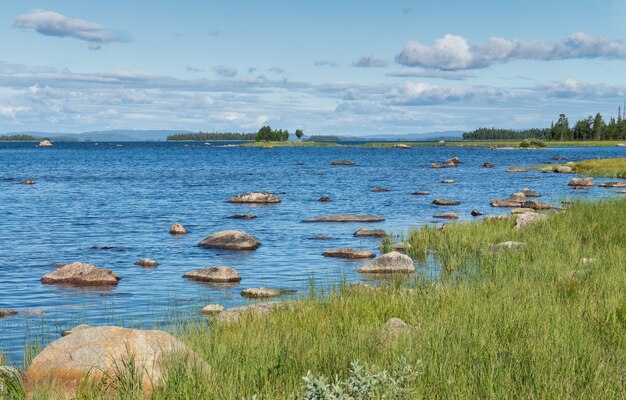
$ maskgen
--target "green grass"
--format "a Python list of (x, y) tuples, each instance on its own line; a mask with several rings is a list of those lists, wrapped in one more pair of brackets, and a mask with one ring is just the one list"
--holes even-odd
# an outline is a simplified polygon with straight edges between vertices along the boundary
[[(175, 334), (213, 367), (210, 379), (183, 359), (170, 360), (164, 385), (152, 393), (152, 399), (276, 399), (305, 398), (331, 398), (311, 395), (332, 389), (353, 388), (383, 375), (387, 380), (374, 397), (353, 398), (382, 398), (381, 389), (390, 398), (521, 398), (542, 399), (571, 398), (617, 399), (626, 395), (626, 231), (624, 227), (625, 198), (592, 203), (582, 202), (522, 230), (513, 229), (513, 219), (486, 222), (449, 224), (444, 231), (429, 225), (407, 233), (408, 254), (418, 260), (432, 259), (442, 267), (441, 277), (434, 282), (421, 277), (390, 281), (377, 291), (354, 290), (342, 284), (328, 292), (312, 291), (301, 300), (263, 317), (248, 316), (237, 324), (187, 323)], [(401, 318), (412, 327), (410, 332), (394, 339), (383, 339), (376, 332), (391, 317)], [(140, 398), (130, 372), (119, 371), (109, 387), (121, 388), (118, 399)], [(487, 246), (509, 240), (528, 243), (525, 248), (493, 254)], [(106, 398), (101, 387), (84, 387), (79, 399)], [(400, 359), (419, 374), (409, 373), (411, 379), (385, 372), (405, 368), (397, 363)], [(43, 389), (34, 399), (54, 399), (54, 392)], [(363, 376), (354, 373), (354, 360), (367, 367)], [(403, 396), (391, 397), (391, 389), (401, 387)], [(594, 258), (593, 263), (583, 263), (581, 258)]]
[[(506, 141), (502, 140), (500, 141), (452, 141), (443, 143), (433, 142), (374, 142), (363, 144), (362, 147), (393, 147), (394, 144), (399, 143), (405, 144), (413, 147), (428, 146), (448, 146), (452, 147), (477, 146), (486, 146), (511, 147), (520, 148), (520, 141), (516, 140)], [(544, 144), (548, 147), (592, 147), (596, 146), (607, 147), (613, 147), (619, 143), (623, 143), (623, 141), (562, 141), (545, 141)]]
[(303, 142), (288, 141), (284, 142), (253, 142), (240, 144), (239, 146), (244, 147), (262, 147), (266, 146), (279, 147), (298, 147), (321, 146), (337, 146), (337, 143), (327, 142)]
[(599, 177), (616, 178), (621, 178), (626, 179), (626, 157), (620, 158), (587, 160), (575, 163), (572, 168), (576, 173)]

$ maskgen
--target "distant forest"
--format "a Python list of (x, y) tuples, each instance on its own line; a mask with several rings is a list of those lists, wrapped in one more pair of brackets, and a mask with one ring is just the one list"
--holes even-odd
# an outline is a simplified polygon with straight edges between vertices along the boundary
[(38, 138), (31, 135), (17, 134), (15, 135), (0, 135), (0, 141), (6, 142), (15, 141), (38, 141), (42, 140), (42, 138)]
[(200, 132), (196, 133), (180, 133), (167, 136), (167, 141), (254, 141), (256, 134), (254, 133), (243, 133), (227, 132), (223, 133), (215, 132), (210, 133), (206, 132)]
[(551, 141), (601, 140), (626, 140), (626, 108), (624, 111), (620, 106), (617, 117), (611, 117), (607, 123), (601, 114), (591, 115), (578, 121), (571, 127), (566, 114), (560, 114), (556, 122), (553, 121), (550, 128), (519, 130), (491, 128), (480, 128), (470, 132), (463, 133), (463, 140), (520, 140), (533, 138)]
[(317, 142), (337, 142), (340, 140), (339, 137), (335, 136), (325, 135), (312, 135), (307, 139), (308, 141)]

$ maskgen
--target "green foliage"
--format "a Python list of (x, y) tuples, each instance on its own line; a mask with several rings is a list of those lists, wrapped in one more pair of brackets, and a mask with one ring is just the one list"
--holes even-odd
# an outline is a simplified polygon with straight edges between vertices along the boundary
[(588, 160), (577, 162), (572, 166), (573, 170), (578, 173), (597, 177), (618, 178), (626, 179), (626, 157), (621, 158), (601, 159)]
[(531, 140), (526, 140), (522, 141), (519, 145), (520, 148), (545, 148), (546, 144), (542, 141), (537, 139), (529, 139)]
[(274, 130), (269, 126), (263, 126), (258, 132), (255, 136), (255, 140), (258, 142), (263, 141), (286, 142), (289, 138), (289, 131), (280, 129)]
[(17, 134), (15, 135), (0, 135), (0, 142), (22, 141), (40, 141), (44, 139), (42, 138), (38, 138), (34, 136), (30, 135), (21, 134)]
[(215, 132), (211, 133), (199, 132), (197, 133), (182, 133), (170, 135), (167, 137), (167, 141), (237, 141), (250, 141), (255, 140), (256, 134), (252, 133), (237, 133), (229, 132), (221, 133)]
[(548, 129), (539, 129), (517, 130), (509, 129), (487, 128), (479, 128), (473, 131), (463, 133), (463, 140), (516, 140), (533, 138), (546, 139), (548, 136)]
[(297, 129), (295, 132), (295, 134), (298, 140), (302, 140), (300, 139), (302, 138), (304, 134), (302, 130), (301, 129)]
[(337, 142), (339, 141), (339, 137), (330, 135), (313, 135), (308, 138), (309, 141), (316, 142)]

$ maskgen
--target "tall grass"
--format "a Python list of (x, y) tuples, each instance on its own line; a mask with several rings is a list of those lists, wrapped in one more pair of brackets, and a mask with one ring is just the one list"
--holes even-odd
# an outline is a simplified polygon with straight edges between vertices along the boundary
[[(426, 227), (410, 232), (405, 240), (410, 246), (410, 255), (435, 257), (443, 270), (440, 279), (435, 282), (420, 278), (389, 281), (378, 290), (361, 290), (343, 286), (328, 293), (311, 292), (308, 297), (263, 317), (246, 316), (239, 323), (193, 322), (183, 326), (176, 335), (213, 367), (209, 378), (184, 362), (170, 361), (164, 385), (152, 393), (153, 399), (278, 399), (301, 398), (323, 387), (317, 377), (327, 383), (335, 382), (339, 387), (353, 378), (354, 362), (375, 367), (374, 371), (395, 371), (401, 358), (410, 366), (419, 366), (419, 374), (405, 381), (402, 398), (549, 398), (582, 398), (605, 399), (624, 398), (626, 391), (626, 276), (626, 199), (593, 203), (577, 203), (567, 210), (521, 230), (513, 229), (513, 219), (471, 224), (450, 224), (443, 230)], [(412, 327), (408, 333), (395, 337), (380, 335), (381, 326), (391, 317), (401, 318)], [(497, 253), (490, 252), (487, 245), (508, 240), (526, 242), (525, 248)]]
[(620, 158), (587, 160), (574, 163), (573, 170), (578, 173), (592, 176), (612, 178), (621, 178), (626, 179), (626, 157)]

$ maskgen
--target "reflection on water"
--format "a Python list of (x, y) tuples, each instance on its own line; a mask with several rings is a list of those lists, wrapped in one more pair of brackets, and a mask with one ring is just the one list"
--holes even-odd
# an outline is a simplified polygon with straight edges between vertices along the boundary
[[(270, 152), (257, 148), (190, 146), (168, 143), (130, 143), (121, 147), (89, 144), (59, 143), (50, 149), (36, 149), (30, 144), (0, 143), (0, 308), (27, 311), (43, 310), (45, 315), (18, 315), (0, 319), (0, 349), (17, 361), (26, 343), (55, 340), (60, 332), (79, 323), (158, 327), (172, 317), (199, 318), (197, 311), (209, 302), (231, 307), (249, 303), (238, 294), (243, 289), (259, 286), (307, 291), (312, 281), (320, 288), (342, 281), (376, 281), (354, 271), (366, 262), (324, 258), (321, 253), (332, 248), (351, 247), (378, 252), (379, 239), (353, 237), (358, 228), (383, 229), (396, 234), (432, 221), (434, 213), (456, 211), (462, 220), (471, 220), (472, 208), (487, 214), (509, 213), (509, 209), (491, 209), (488, 202), (528, 187), (544, 195), (539, 200), (555, 204), (563, 200), (613, 196), (618, 190), (596, 187), (580, 192), (566, 186), (572, 175), (504, 172), (509, 166), (546, 164), (558, 155), (572, 161), (591, 158), (625, 156), (626, 148), (568, 148), (564, 149), (497, 151), (443, 147), (415, 148), (410, 150), (333, 147), (275, 148)], [(84, 261), (113, 270), (123, 278), (116, 287), (86, 288), (41, 284), (40, 278), (61, 263)], [(262, 244), (257, 251), (237, 252), (199, 248), (196, 244), (209, 235), (223, 229), (242, 229), (258, 238)], [(186, 271), (213, 266), (235, 266), (243, 278), (239, 284), (224, 286), (191, 281), (181, 278)], [(259, 206), (225, 203), (231, 196), (248, 191), (268, 191), (282, 196), (281, 204)], [(370, 214), (385, 217), (384, 222), (304, 224), (302, 220), (333, 214)], [(432, 257), (415, 263), (419, 274), (435, 279), (440, 270)], [(462, 163), (456, 168), (430, 169), (430, 163), (438, 163), (457, 155)], [(168, 234), (173, 222), (182, 222), (191, 233), (178, 237)], [(144, 256), (157, 260), (160, 266), (148, 270), (133, 263)], [(462, 205), (441, 208), (432, 204), (434, 198), (458, 200)], [(352, 160), (357, 167), (330, 166), (331, 160)], [(256, 220), (226, 219), (232, 214), (255, 214)], [(36, 179), (36, 185), (19, 185), (24, 179)], [(486, 161), (495, 164), (495, 169), (481, 168)], [(320, 196), (329, 196), (333, 202), (318, 202)], [(429, 191), (430, 195), (412, 196), (415, 191)], [(371, 192), (376, 187), (388, 188), (389, 192)], [(455, 184), (441, 184), (446, 179), (456, 180)]]

